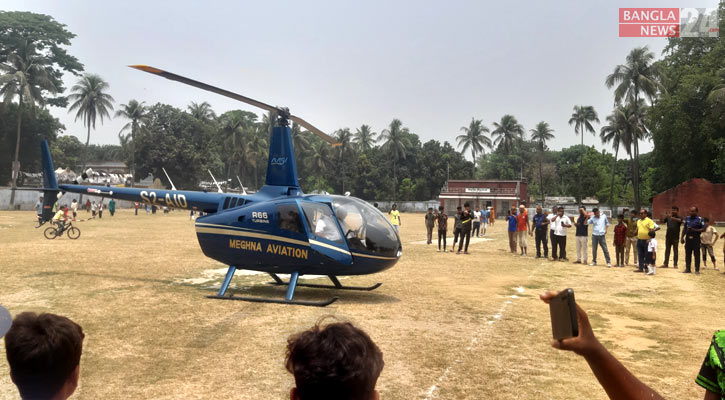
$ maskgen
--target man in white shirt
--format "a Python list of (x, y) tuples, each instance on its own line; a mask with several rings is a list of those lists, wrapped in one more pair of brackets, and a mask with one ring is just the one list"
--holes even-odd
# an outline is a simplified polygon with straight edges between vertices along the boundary
[(473, 225), (472, 236), (475, 237), (480, 237), (481, 214), (481, 210), (474, 210), (473, 213)]
[(566, 254), (566, 228), (571, 227), (571, 219), (564, 214), (564, 207), (558, 207), (557, 212), (551, 219), (551, 225), (553, 230), (552, 257), (552, 261), (567, 261)]

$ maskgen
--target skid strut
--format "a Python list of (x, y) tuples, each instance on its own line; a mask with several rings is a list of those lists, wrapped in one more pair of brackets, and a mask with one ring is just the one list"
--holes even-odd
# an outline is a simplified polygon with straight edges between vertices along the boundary
[(231, 294), (227, 296), (225, 295), (232, 278), (237, 269), (235, 266), (230, 266), (223, 282), (217, 295), (211, 295), (206, 298), (226, 300), (232, 300), (252, 302), (296, 305), (324, 307), (333, 303), (339, 298), (335, 297), (328, 300), (319, 302), (309, 301), (293, 300), (295, 290), (297, 286), (310, 286), (308, 285), (296, 284), (299, 277), (299, 272), (293, 272), (288, 283), (284, 282), (275, 274), (271, 274), (275, 280), (279, 280), (280, 284), (289, 285), (286, 292), (285, 299), (270, 299), (258, 297), (235, 296)]
[[(371, 291), (376, 289), (380, 287), (383, 283), (377, 283), (371, 286), (364, 287), (356, 286), (345, 286), (340, 283), (336, 276), (332, 275), (328, 275), (328, 278), (332, 281), (333, 285), (313, 284), (297, 283), (297, 278), (295, 277), (294, 281), (294, 285), (298, 287), (308, 287), (315, 288), (332, 289), (343, 290), (366, 291)], [(273, 278), (274, 282), (269, 282), (269, 284), (276, 285), (290, 285), (289, 282), (285, 282), (274, 273), (268, 273)], [(291, 276), (290, 282), (293, 280)]]

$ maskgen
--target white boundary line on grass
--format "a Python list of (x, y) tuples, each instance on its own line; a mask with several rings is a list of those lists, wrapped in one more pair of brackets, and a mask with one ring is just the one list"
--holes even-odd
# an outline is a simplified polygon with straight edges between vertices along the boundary
[[(490, 317), (486, 324), (481, 326), (474, 334), (469, 344), (465, 349), (466, 352), (470, 352), (491, 326), (492, 327), (498, 319), (499, 321), (508, 305), (514, 303), (509, 299), (517, 299), (520, 297), (514, 294), (514, 295), (509, 296), (496, 313)], [(436, 398), (438, 389), (449, 377), (452, 369), (462, 362), (462, 357), (459, 357), (452, 362), (444, 371), (442, 375), (436, 380), (436, 383), (431, 386), (426, 393), (425, 400), (430, 400)], [(526, 290), (520, 286), (514, 289), (520, 294)]]

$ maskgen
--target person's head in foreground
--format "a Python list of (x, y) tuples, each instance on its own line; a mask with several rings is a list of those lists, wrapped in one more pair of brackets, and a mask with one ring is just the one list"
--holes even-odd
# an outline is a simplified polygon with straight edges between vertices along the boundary
[(671, 208), (671, 215), (675, 217), (677, 217), (678, 216), (679, 208), (678, 206), (674, 206), (674, 204)]
[(439, 212), (443, 212), (444, 210), (444, 206), (439, 206), (438, 208)]
[(462, 209), (461, 209), (460, 205), (459, 207), (458, 205), (456, 209), (458, 214), (460, 214)]
[(557, 212), (558, 216), (562, 217), (564, 214), (564, 207), (561, 206), (557, 208)]
[(635, 210), (631, 210), (630, 213), (631, 217), (634, 218), (637, 216), (637, 212)]
[(694, 218), (695, 217), (697, 217), (698, 213), (698, 208), (694, 206), (692, 207), (690, 207), (690, 216)]
[(654, 231), (650, 231), (649, 230), (648, 235), (650, 238), (655, 238), (656, 235)]
[(594, 214), (598, 219), (600, 216), (600, 210), (597, 208), (595, 208), (592, 210)]
[(431, 214), (433, 213), (433, 208), (431, 207), (428, 208), (428, 213)]
[(541, 214), (542, 212), (542, 208), (539, 204), (536, 208), (536, 212), (537, 214)]
[(525, 213), (526, 211), (525, 205), (521, 204), (520, 206), (519, 204), (519, 209), (521, 213)]
[(348, 322), (338, 322), (325, 325), (318, 324), (307, 330), (292, 336), (288, 341), (286, 361), (286, 369), (294, 375), (296, 387), (290, 390), (290, 400), (306, 400), (310, 399), (323, 400), (341, 399), (358, 400), (378, 400), (380, 395), (374, 388), (384, 365), (382, 352), (366, 333)]
[(392, 210), (396, 210), (397, 208), (397, 204), (393, 204), (392, 206)]
[(464, 205), (465, 210), (468, 212), (470, 212), (470, 204), (467, 202), (465, 202)]
[(624, 214), (620, 214), (619, 216), (618, 214), (618, 221), (621, 225), (624, 221)]
[(16, 316), (9, 331), (4, 338), (7, 358), (10, 369), (11, 379), (18, 389), (23, 399), (65, 399), (71, 396), (78, 385), (80, 360), (84, 335), (80, 326), (66, 317), (46, 313), (38, 314), (30, 312), (25, 312)]

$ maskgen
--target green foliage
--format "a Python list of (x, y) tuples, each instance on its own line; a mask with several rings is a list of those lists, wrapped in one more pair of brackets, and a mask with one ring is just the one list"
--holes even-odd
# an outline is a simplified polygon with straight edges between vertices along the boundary
[[(32, 172), (41, 170), (40, 149), (40, 143), (44, 138), (53, 143), (58, 135), (65, 127), (45, 109), (37, 108), (32, 110), (24, 106), (22, 115), (23, 121), (19, 159), (21, 163), (21, 171)], [(11, 161), (13, 160), (15, 147), (18, 110), (18, 104), (11, 103), (0, 107), (0, 185), (6, 185), (11, 178)]]

